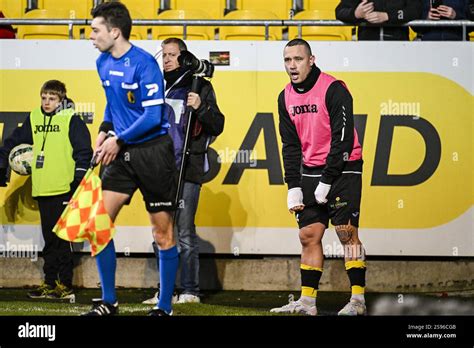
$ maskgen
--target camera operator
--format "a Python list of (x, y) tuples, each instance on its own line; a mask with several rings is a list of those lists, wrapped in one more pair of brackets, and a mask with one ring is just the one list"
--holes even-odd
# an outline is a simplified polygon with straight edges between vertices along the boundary
[[(191, 92), (193, 73), (200, 73), (207, 77), (212, 77), (213, 71), (213, 65), (206, 61), (198, 59), (188, 51), (186, 45), (180, 38), (168, 38), (162, 42), (162, 53), (164, 76), (166, 83), (165, 97), (166, 101), (165, 113), (170, 124), (169, 133), (173, 139), (176, 158), (176, 164), (179, 170), (183, 155), (183, 149), (188, 115), (187, 106), (191, 107), (195, 113), (194, 122), (191, 126), (190, 155), (186, 163), (183, 190), (176, 217), (175, 225), (178, 235), (178, 241), (181, 269), (181, 287), (183, 291), (179, 297), (178, 303), (200, 302), (199, 293), (199, 257), (198, 240), (194, 221), (204, 174), (209, 170), (209, 164), (207, 158), (207, 150), (212, 138), (222, 133), (224, 125), (224, 116), (219, 109), (216, 102), (216, 97), (211, 83), (202, 77), (199, 78), (201, 89), (199, 94)], [(143, 303), (155, 303), (159, 297), (158, 292), (154, 298)]]

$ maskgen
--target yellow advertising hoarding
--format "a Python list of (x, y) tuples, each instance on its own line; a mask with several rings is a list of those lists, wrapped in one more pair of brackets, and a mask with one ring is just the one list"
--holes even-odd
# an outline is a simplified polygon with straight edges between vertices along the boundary
[[(472, 92), (441, 74), (421, 72), (368, 71), (325, 71), (346, 82), (353, 97), (356, 127), (363, 146), (363, 188), (360, 225), (362, 229), (386, 230), (401, 229), (428, 229), (446, 225), (473, 210), (473, 99)], [(233, 228), (245, 232), (245, 228), (296, 229), (295, 219), (286, 209), (286, 186), (283, 182), (283, 168), (278, 122), (277, 96), (288, 82), (282, 63), (280, 71), (217, 69), (212, 82), (216, 92), (219, 106), (226, 118), (224, 133), (215, 140), (210, 149), (211, 171), (201, 193), (196, 224), (207, 228)], [(39, 90), (42, 83), (52, 78), (64, 81), (68, 88), (68, 96), (88, 111), (94, 112), (94, 122), (88, 126), (95, 139), (105, 105), (104, 93), (95, 70), (63, 69), (0, 69), (1, 96), (0, 109), (4, 128), (11, 112), (26, 112), (39, 105)], [(29, 179), (13, 175), (9, 187), (0, 189), (3, 224), (28, 225), (39, 223), (39, 215), (28, 191)], [(136, 193), (130, 206), (123, 209), (116, 223), (123, 228), (130, 226), (148, 226), (148, 219), (140, 194)], [(465, 235), (473, 234), (472, 221)]]

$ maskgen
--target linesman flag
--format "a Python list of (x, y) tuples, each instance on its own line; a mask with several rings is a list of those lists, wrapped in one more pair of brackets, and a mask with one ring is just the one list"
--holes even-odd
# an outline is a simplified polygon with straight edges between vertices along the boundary
[(116, 231), (115, 227), (105, 208), (103, 199), (101, 181), (98, 175), (94, 173), (91, 167), (85, 175), (52, 231), (62, 239), (73, 242), (89, 241), (91, 248), (91, 253), (94, 257), (103, 250), (114, 236)]

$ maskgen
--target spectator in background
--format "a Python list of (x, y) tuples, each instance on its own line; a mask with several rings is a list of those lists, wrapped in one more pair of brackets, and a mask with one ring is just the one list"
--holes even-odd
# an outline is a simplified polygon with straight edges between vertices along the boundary
[[(434, 21), (445, 20), (462, 20), (468, 18), (469, 4), (469, 0), (423, 0), (423, 9), (422, 18)], [(462, 27), (416, 27), (415, 29), (423, 41), (459, 41), (463, 40)]]
[[(13, 28), (11, 25), (0, 25), (0, 39), (14, 39), (16, 38), (14, 29)], [(0, 18), (5, 18), (5, 17), (2, 11), (0, 11)]]
[(474, 21), (474, 0), (469, 0), (468, 15), (468, 19), (472, 21)]
[[(400, 24), (421, 18), (422, 8), (422, 0), (373, 0), (370, 2), (367, 0), (342, 0), (336, 9), (336, 18), (341, 21), (357, 25), (362, 23), (373, 24), (375, 25), (384, 23), (391, 24)], [(388, 27), (383, 26), (383, 40), (409, 40), (409, 32), (408, 27)], [(379, 40), (380, 36), (380, 27), (359, 26), (358, 31), (358, 40)]]

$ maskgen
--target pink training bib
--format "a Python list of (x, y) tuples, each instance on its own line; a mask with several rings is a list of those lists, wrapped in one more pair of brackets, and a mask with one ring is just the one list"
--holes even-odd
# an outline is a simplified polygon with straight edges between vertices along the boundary
[[(328, 74), (322, 72), (312, 89), (304, 94), (300, 94), (295, 91), (290, 82), (285, 89), (285, 102), (288, 114), (295, 125), (302, 146), (303, 164), (310, 167), (325, 165), (326, 161), (331, 145), (331, 129), (329, 115), (325, 101), (327, 91), (329, 87), (336, 79)], [(353, 149), (348, 161), (362, 159), (361, 148), (358, 139), (357, 133), (355, 129), (349, 130), (343, 129), (341, 141), (346, 131), (354, 131), (354, 138)], [(345, 86), (344, 82), (339, 81)]]

